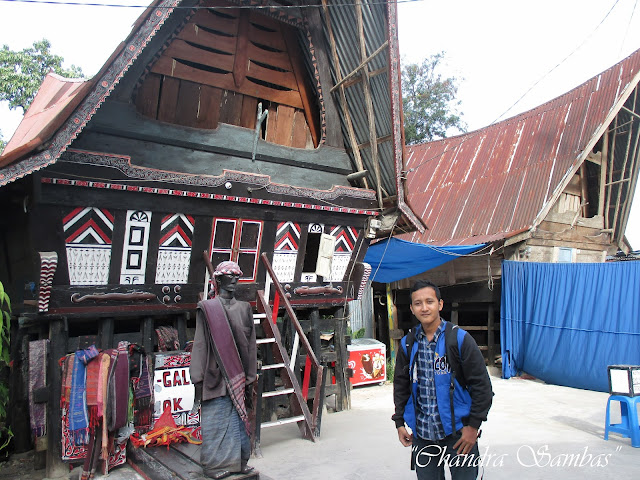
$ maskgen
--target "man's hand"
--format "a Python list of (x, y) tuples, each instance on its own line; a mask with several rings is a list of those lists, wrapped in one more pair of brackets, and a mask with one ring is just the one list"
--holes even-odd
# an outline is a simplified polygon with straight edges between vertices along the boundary
[(465, 455), (469, 453), (477, 441), (478, 434), (478, 430), (470, 426), (464, 426), (461, 431), (461, 436), (459, 440), (454, 444), (453, 448), (456, 449), (459, 455)]
[(412, 445), (413, 439), (413, 434), (409, 434), (405, 427), (403, 426), (397, 428), (398, 435), (399, 439), (403, 446), (408, 447)]

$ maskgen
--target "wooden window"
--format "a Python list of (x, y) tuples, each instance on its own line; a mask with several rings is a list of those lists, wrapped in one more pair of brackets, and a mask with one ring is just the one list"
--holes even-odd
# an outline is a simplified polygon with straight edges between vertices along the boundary
[(220, 262), (229, 260), (237, 262), (243, 272), (240, 282), (251, 282), (255, 281), (258, 257), (260, 247), (263, 222), (255, 220), (220, 218), (214, 219), (211, 241), (211, 262), (215, 268)]
[(568, 247), (556, 247), (557, 263), (571, 263), (575, 262), (575, 249)]

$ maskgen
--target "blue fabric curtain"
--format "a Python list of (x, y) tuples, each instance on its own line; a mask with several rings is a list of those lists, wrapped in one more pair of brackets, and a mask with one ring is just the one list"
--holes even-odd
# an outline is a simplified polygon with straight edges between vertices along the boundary
[(384, 283), (389, 283), (419, 274), (443, 264), (460, 256), (474, 252), (485, 246), (484, 244), (476, 245), (454, 246), (441, 247), (433, 245), (418, 244), (395, 238), (392, 238), (379, 242), (369, 247), (365, 256), (364, 261), (372, 266), (372, 281)]
[(525, 372), (549, 383), (600, 391), (608, 391), (607, 365), (621, 364), (640, 365), (640, 261), (594, 264), (556, 264), (504, 261), (502, 265), (501, 343), (504, 379)]

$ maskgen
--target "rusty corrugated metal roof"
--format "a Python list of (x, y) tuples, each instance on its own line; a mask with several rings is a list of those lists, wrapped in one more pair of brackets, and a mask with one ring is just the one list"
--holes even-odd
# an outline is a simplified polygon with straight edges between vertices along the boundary
[(539, 224), (582, 162), (638, 84), (640, 67), (640, 49), (624, 60), (569, 92), (529, 111), (479, 130), (455, 137), (407, 147), (406, 167), (408, 202), (425, 223), (428, 229), (423, 233), (404, 234), (400, 237), (415, 242), (443, 245), (464, 245), (490, 242), (511, 237), (529, 230)]
[(44, 143), (63, 123), (86, 94), (93, 82), (86, 80), (64, 78), (54, 73), (48, 73), (38, 91), (36, 96), (24, 116), (21, 122), (0, 156), (0, 167), (8, 164)]

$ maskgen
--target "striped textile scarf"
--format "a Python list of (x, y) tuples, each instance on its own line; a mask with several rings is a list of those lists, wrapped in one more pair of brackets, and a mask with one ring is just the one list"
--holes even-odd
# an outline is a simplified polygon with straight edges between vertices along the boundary
[(69, 411), (69, 429), (72, 440), (75, 445), (85, 445), (89, 440), (88, 429), (89, 425), (86, 401), (86, 367), (76, 352), (73, 362), (73, 369), (70, 396)]
[(28, 386), (30, 415), (30, 425), (33, 437), (40, 437), (46, 434), (46, 403), (34, 403), (33, 396), (35, 390), (45, 387), (47, 383), (46, 375), (47, 369), (46, 361), (47, 359), (48, 339), (29, 342), (29, 382)]
[(248, 435), (251, 436), (250, 422), (244, 401), (245, 387), (245, 373), (225, 310), (218, 297), (198, 303), (198, 308), (204, 312), (209, 333), (208, 337), (213, 349), (217, 363), (224, 377), (228, 392), (235, 408), (243, 422)]
[(151, 408), (153, 404), (152, 397), (151, 381), (149, 363), (149, 356), (141, 352), (140, 359), (140, 376), (134, 388), (135, 394), (135, 398), (134, 402), (135, 406), (135, 423), (137, 431), (147, 431), (151, 425), (152, 413)]
[(97, 399), (97, 414), (98, 418), (101, 422), (102, 441), (101, 442), (101, 453), (100, 458), (104, 460), (108, 460), (108, 434), (106, 413), (107, 409), (108, 395), (108, 384), (110, 369), (112, 362), (112, 356), (116, 355), (115, 350), (107, 350), (100, 355), (100, 364)]
[(111, 370), (109, 382), (109, 393), (108, 406), (110, 415), (109, 416), (108, 428), (110, 432), (116, 431), (126, 425), (128, 412), (129, 388), (129, 371), (128, 348), (129, 342), (122, 341), (118, 343), (117, 355), (117, 359), (114, 366)]
[(86, 371), (86, 398), (89, 415), (89, 427), (91, 432), (93, 432), (98, 423), (99, 418), (98, 415), (98, 401), (99, 379), (101, 361), (100, 356), (94, 359), (88, 363)]

